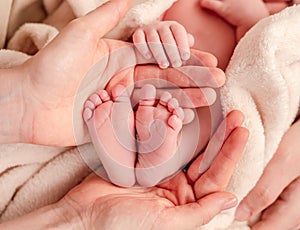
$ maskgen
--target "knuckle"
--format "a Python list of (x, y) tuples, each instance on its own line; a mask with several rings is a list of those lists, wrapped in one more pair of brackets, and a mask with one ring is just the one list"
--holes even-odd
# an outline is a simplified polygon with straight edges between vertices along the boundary
[(219, 191), (224, 189), (224, 187), (223, 182), (219, 180), (219, 175), (212, 170), (208, 170), (207, 173), (207, 175), (205, 179), (204, 180), (204, 184), (210, 188), (215, 191)]

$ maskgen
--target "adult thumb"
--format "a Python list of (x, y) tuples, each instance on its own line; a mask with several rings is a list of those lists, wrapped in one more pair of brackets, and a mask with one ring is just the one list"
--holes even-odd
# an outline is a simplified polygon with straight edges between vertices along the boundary
[(93, 31), (93, 35), (100, 38), (102, 37), (117, 25), (123, 17), (131, 5), (131, 0), (110, 0), (97, 8), (86, 15), (78, 19), (81, 23), (82, 23), (87, 27), (86, 29), (90, 31)]

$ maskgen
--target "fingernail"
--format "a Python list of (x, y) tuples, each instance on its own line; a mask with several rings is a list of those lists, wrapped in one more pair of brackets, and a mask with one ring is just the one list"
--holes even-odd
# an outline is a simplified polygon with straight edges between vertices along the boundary
[(247, 205), (244, 204), (240, 205), (237, 209), (237, 210), (235, 214), (235, 219), (239, 221), (243, 221), (248, 220), (248, 219), (251, 215), (251, 212)]
[(236, 197), (232, 198), (231, 198), (224, 203), (222, 207), (222, 210), (226, 210), (234, 207), (237, 205), (238, 201)]

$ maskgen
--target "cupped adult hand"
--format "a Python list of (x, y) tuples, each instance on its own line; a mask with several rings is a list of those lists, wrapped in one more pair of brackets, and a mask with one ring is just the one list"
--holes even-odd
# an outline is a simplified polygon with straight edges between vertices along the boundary
[[(48, 228), (63, 229), (101, 229), (106, 230), (125, 229), (153, 229), (172, 229), (177, 230), (194, 229), (209, 222), (213, 217), (223, 210), (231, 208), (237, 205), (237, 200), (235, 196), (222, 190), (226, 187), (234, 169), (242, 154), (247, 141), (248, 131), (244, 128), (240, 127), (243, 119), (242, 113), (234, 111), (227, 116), (211, 141), (212, 145), (217, 144), (219, 147), (217, 157), (213, 160), (212, 165), (207, 171), (200, 173), (199, 168), (202, 156), (198, 157), (188, 170), (187, 175), (183, 170), (170, 179), (155, 187), (147, 188), (122, 188), (111, 184), (95, 174), (92, 174), (80, 184), (71, 190), (66, 196), (56, 203), (41, 208), (13, 220), (0, 224), (2, 229), (44, 229)], [(226, 135), (223, 135), (224, 126)]]
[[(112, 230), (121, 228), (132, 229), (194, 229), (209, 222), (213, 217), (223, 210), (231, 208), (237, 204), (237, 200), (234, 195), (222, 191), (227, 185), (234, 169), (243, 152), (245, 146), (247, 142), (248, 132), (245, 128), (240, 127), (243, 119), (242, 115), (239, 111), (234, 111), (227, 116), (225, 120), (226, 125), (221, 127), (226, 127), (226, 137), (221, 139), (215, 138), (210, 141), (221, 144), (218, 155), (214, 160), (210, 169), (199, 175), (198, 167), (202, 157), (200, 156), (193, 164), (189, 170), (188, 176), (182, 171), (172, 178), (155, 187), (149, 188), (125, 188), (117, 187), (105, 181), (94, 174), (72, 190), (58, 203), (58, 207), (62, 207), (59, 215), (63, 218), (74, 220), (81, 220), (80, 223), (83, 229), (95, 229), (99, 228)], [(78, 215), (77, 218), (68, 216), (71, 213)], [(219, 129), (218, 135), (224, 130)]]
[(237, 210), (236, 219), (241, 220), (247, 220), (263, 211), (261, 218), (252, 228), (254, 230), (283, 230), (281, 229), (298, 230), (300, 227), (300, 170), (299, 164), (300, 160), (300, 145), (299, 141), (300, 129), (300, 121), (298, 120), (286, 133), (283, 138), (277, 151), (265, 169), (260, 179), (256, 185), (242, 201)]
[[(22, 116), (22, 121), (20, 134), (22, 142), (40, 144), (64, 146), (84, 143), (88, 141), (88, 137), (81, 114), (84, 102), (88, 96), (96, 90), (99, 82), (106, 83), (108, 79), (116, 74), (132, 79), (139, 78), (137, 74), (143, 72), (146, 66), (135, 67), (135, 65), (145, 63), (143, 59), (137, 55), (132, 45), (124, 42), (111, 40), (101, 39), (104, 35), (118, 23), (129, 7), (130, 0), (112, 0), (101, 6), (87, 15), (74, 20), (67, 25), (57, 37), (28, 61), (19, 67), (23, 103)], [(202, 86), (213, 87), (220, 87), (224, 82), (224, 74), (216, 68), (216, 59), (211, 55), (197, 52), (202, 64), (209, 67), (200, 67), (198, 63), (190, 61), (187, 65), (195, 65), (191, 72), (197, 73), (197, 78), (202, 80)], [(170, 76), (171, 70), (160, 71), (157, 67), (145, 71), (146, 75), (158, 78), (162, 76)], [(94, 65), (100, 61), (98, 72), (93, 79), (85, 78)], [(178, 72), (174, 78), (178, 79), (180, 75), (183, 76), (181, 82), (185, 82), (187, 69), (182, 66), (182, 71)], [(209, 82), (215, 82), (211, 86)], [(88, 82), (91, 86), (87, 87)]]

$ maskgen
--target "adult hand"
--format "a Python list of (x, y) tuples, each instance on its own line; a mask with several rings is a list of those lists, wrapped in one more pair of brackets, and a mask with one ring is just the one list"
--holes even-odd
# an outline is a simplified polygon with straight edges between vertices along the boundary
[(190, 167), (188, 171), (188, 177), (194, 188), (196, 198), (199, 199), (208, 194), (218, 191), (224, 191), (228, 185), (236, 165), (243, 153), (248, 139), (249, 131), (241, 126), (244, 120), (243, 114), (239, 111), (235, 110), (227, 114), (226, 118), (222, 122), (210, 140), (204, 152)]
[[(237, 200), (234, 195), (221, 191), (226, 187), (247, 142), (248, 131), (240, 126), (243, 120), (243, 116), (239, 111), (234, 111), (227, 116), (211, 141), (216, 144), (221, 146), (218, 156), (214, 160), (209, 170), (199, 174), (199, 163), (201, 163), (202, 155), (192, 164), (188, 171), (188, 175), (182, 171), (170, 179), (155, 187), (149, 188), (122, 188), (113, 185), (93, 174), (72, 190), (61, 200), (55, 204), (44, 207), (26, 215), (8, 222), (4, 222), (0, 227), (4, 229), (43, 229), (47, 228), (64, 229), (107, 229), (111, 230), (123, 228), (137, 229), (194, 229), (209, 222), (213, 217), (223, 210), (231, 208), (237, 204)], [(222, 135), (225, 130), (226, 136)]]
[(223, 128), (226, 127), (226, 135), (219, 139), (217, 138), (212, 139), (213, 143), (221, 144), (221, 149), (218, 150), (219, 154), (214, 160), (210, 169), (200, 175), (197, 169), (201, 160), (201, 156), (196, 160), (190, 168), (188, 173), (189, 177), (183, 172), (178, 173), (176, 176), (157, 186), (152, 188), (119, 188), (93, 175), (81, 184), (67, 194), (67, 196), (60, 201), (60, 207), (72, 208), (70, 212), (63, 211), (62, 214), (67, 213), (75, 213), (80, 214), (78, 218), (71, 217), (71, 219), (85, 220), (82, 223), (84, 228), (92, 229), (101, 226), (101, 229), (117, 229), (121, 226), (132, 229), (194, 229), (209, 222), (213, 217), (221, 211), (235, 206), (237, 201), (232, 194), (221, 192), (227, 185), (234, 169), (243, 152), (245, 146), (247, 142), (248, 132), (245, 128), (240, 127), (243, 120), (243, 116), (239, 111), (234, 111), (227, 116), (216, 135), (220, 137), (220, 133), (224, 131)]
[[(100, 84), (107, 83), (110, 77), (115, 75), (126, 76), (131, 79), (138, 78), (137, 74), (147, 67), (143, 66), (135, 68), (135, 65), (145, 63), (143, 59), (137, 55), (132, 45), (125, 42), (101, 39), (104, 34), (116, 25), (127, 9), (130, 1), (120, 0), (112, 0), (85, 16), (70, 22), (56, 38), (22, 66), (19, 68), (21, 73), (19, 79), (22, 90), (22, 98), (24, 110), (20, 110), (21, 122), (20, 138), (22, 142), (52, 145), (68, 145), (81, 144), (88, 141), (88, 137), (81, 114), (84, 102), (97, 88)], [(224, 74), (216, 68), (216, 59), (209, 54), (199, 53), (202, 64), (210, 67), (199, 67), (192, 68), (194, 75), (203, 82), (202, 86), (218, 87), (224, 83)], [(146, 75), (159, 78), (162, 74), (157, 67), (146, 71)], [(92, 78), (86, 77), (93, 66), (100, 61), (97, 72)], [(175, 79), (185, 74), (188, 70), (182, 66), (182, 71), (177, 71)], [(164, 75), (170, 80), (172, 71), (166, 70)], [(186, 76), (178, 83), (186, 82)], [(215, 80), (212, 86), (207, 84)], [(192, 64), (191, 60), (188, 65)]]
[(287, 132), (284, 136), (277, 151), (265, 169), (263, 174), (257, 184), (241, 202), (237, 210), (236, 219), (241, 220), (247, 220), (263, 211), (263, 213), (260, 221), (254, 225), (253, 229), (258, 230), (266, 230), (270, 229), (275, 230), (287, 229), (296, 230), (300, 229), (300, 215), (299, 211), (300, 207), (300, 166), (299, 168), (300, 156), (299, 152), (300, 146), (299, 140), (300, 128), (300, 121), (297, 121)]

